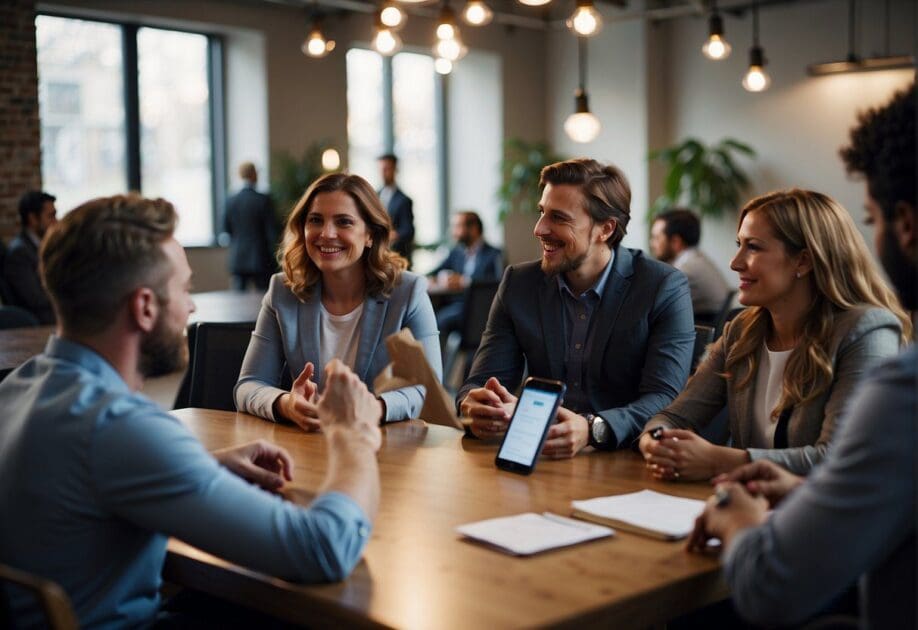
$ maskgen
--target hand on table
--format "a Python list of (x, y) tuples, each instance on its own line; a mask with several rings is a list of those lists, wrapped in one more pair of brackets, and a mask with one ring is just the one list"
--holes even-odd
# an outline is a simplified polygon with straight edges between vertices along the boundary
[(317, 397), (317, 385), (312, 379), (314, 372), (314, 365), (308, 361), (300, 374), (292, 384), (290, 392), (280, 396), (275, 403), (275, 415), (293, 422), (307, 432), (318, 431), (321, 427), (316, 409)]
[(719, 506), (717, 497), (713, 495), (707, 500), (704, 510), (696, 519), (694, 529), (687, 542), (688, 551), (701, 552), (706, 551), (708, 539), (713, 538), (721, 540), (723, 550), (729, 544), (735, 534), (747, 528), (761, 525), (767, 519), (767, 503), (764, 498), (751, 496), (742, 485), (732, 482), (726, 482), (717, 486), (719, 492), (727, 493), (727, 504)]
[(554, 459), (570, 458), (574, 456), (588, 444), (589, 428), (586, 418), (563, 407), (559, 407), (557, 414), (557, 422), (550, 427), (545, 443), (542, 450), (542, 455)]
[(317, 404), (317, 410), (325, 433), (332, 439), (333, 435), (344, 433), (351, 440), (361, 441), (371, 447), (374, 452), (378, 451), (381, 445), (381, 433), (379, 425), (384, 408), (381, 402), (371, 393), (357, 375), (338, 359), (334, 359), (325, 368), (325, 389)]
[(666, 481), (688, 480), (693, 481), (709, 479), (723, 470), (729, 470), (748, 461), (748, 454), (742, 450), (714, 445), (692, 431), (677, 429), (664, 428), (662, 439), (655, 441), (648, 431), (641, 438), (639, 446), (648, 468), (655, 479)]
[(244, 445), (222, 449), (213, 453), (218, 462), (240, 477), (258, 485), (267, 490), (273, 491), (279, 489), (287, 481), (292, 481), (293, 461), (289, 453), (281, 447), (264, 440), (257, 440)]
[(759, 460), (736, 468), (728, 473), (722, 474), (711, 481), (716, 484), (728, 482), (735, 482), (744, 484), (749, 493), (755, 496), (763, 496), (768, 502), (769, 506), (773, 508), (786, 496), (804, 482), (804, 478), (794, 475), (773, 462), (766, 460)]
[(471, 390), (461, 404), (460, 409), (461, 414), (472, 419), (471, 430), (474, 435), (482, 439), (500, 438), (506, 431), (513, 413), (517, 400), (495, 377), (490, 377), (483, 387)]

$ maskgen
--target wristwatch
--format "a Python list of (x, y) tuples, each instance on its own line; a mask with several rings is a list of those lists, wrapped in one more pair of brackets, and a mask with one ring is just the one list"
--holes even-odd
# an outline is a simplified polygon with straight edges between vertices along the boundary
[(610, 448), (613, 438), (610, 428), (602, 417), (591, 413), (584, 415), (589, 427), (589, 445), (601, 450), (606, 450)]

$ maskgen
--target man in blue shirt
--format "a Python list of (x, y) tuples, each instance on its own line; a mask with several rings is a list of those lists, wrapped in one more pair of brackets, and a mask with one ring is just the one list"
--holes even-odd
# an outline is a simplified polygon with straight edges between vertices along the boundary
[[(916, 448), (918, 408), (918, 348), (914, 345), (871, 372), (854, 396), (825, 462), (804, 480), (769, 462), (759, 461), (739, 468), (721, 478), (718, 490), (726, 500), (710, 499), (689, 542), (690, 549), (703, 550), (710, 537), (722, 540), (726, 579), (740, 614), (758, 625), (796, 625), (825, 607), (860, 576), (862, 628), (915, 628), (918, 620), (916, 609)], [(876, 250), (906, 309), (915, 311), (918, 270), (918, 218), (915, 183), (916, 153), (915, 85), (898, 93), (887, 106), (865, 113), (851, 134), (852, 144), (841, 152), (849, 171), (866, 175), (868, 223), (874, 225)], [(768, 505), (776, 508), (769, 517)]]
[[(382, 439), (369, 411), (374, 399), (353, 373), (337, 361), (328, 366), (326, 390), (317, 407), (331, 456), (322, 494), (307, 508), (301, 508), (247, 482), (274, 490), (291, 478), (292, 462), (285, 450), (262, 441), (210, 454), (182, 424), (137, 392), (146, 377), (179, 369), (188, 359), (183, 329), (194, 306), (189, 293), (191, 273), (183, 249), (173, 237), (176, 215), (171, 203), (133, 195), (92, 200), (67, 215), (49, 234), (41, 251), (42, 273), (58, 318), (58, 333), (49, 340), (45, 352), (23, 364), (0, 384), (0, 404), (5, 416), (0, 426), (0, 562), (58, 582), (70, 597), (81, 625), (88, 627), (133, 627), (151, 622), (157, 613), (162, 569), (168, 537), (173, 536), (230, 561), (286, 579), (301, 581), (330, 581), (344, 579), (362, 555), (378, 505), (379, 485), (375, 453)], [(11, 613), (26, 628), (41, 622), (33, 601), (10, 589)]]
[(539, 206), (541, 216), (533, 232), (542, 244), (542, 260), (509, 267), (504, 274), (467, 381), (456, 396), (461, 413), (472, 418), (471, 431), (483, 438), (499, 437), (505, 433), (516, 399), (510, 392), (518, 386), (525, 368), (533, 376), (566, 381), (567, 393), (542, 450), (549, 457), (571, 457), (588, 445), (604, 450), (630, 446), (646, 420), (670, 403), (682, 389), (688, 375), (695, 335), (689, 286), (682, 272), (621, 245), (630, 217), (630, 186), (619, 169), (586, 158), (551, 164), (541, 171), (542, 196)]

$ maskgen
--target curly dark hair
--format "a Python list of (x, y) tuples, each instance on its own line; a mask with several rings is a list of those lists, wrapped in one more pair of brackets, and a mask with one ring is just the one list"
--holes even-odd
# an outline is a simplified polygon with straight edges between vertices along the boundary
[(902, 200), (916, 206), (916, 86), (913, 82), (909, 87), (896, 93), (887, 105), (859, 113), (857, 125), (850, 132), (851, 145), (840, 149), (840, 155), (849, 173), (861, 173), (866, 177), (869, 194), (878, 202), (886, 218), (890, 219), (896, 203)]

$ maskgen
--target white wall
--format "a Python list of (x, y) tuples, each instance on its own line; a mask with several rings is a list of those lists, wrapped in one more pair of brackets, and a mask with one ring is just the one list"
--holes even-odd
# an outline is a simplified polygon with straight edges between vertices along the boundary
[(587, 87), (590, 109), (601, 120), (602, 130), (595, 141), (585, 144), (574, 143), (564, 134), (563, 123), (574, 110), (574, 94), (577, 87), (577, 42), (568, 30), (552, 32), (548, 38), (547, 87), (549, 140), (560, 154), (569, 157), (589, 157), (614, 164), (622, 170), (628, 178), (632, 190), (631, 218), (624, 242), (627, 246), (642, 248), (647, 238), (645, 216), (648, 205), (648, 171), (646, 157), (648, 146), (647, 72), (646, 43), (648, 26), (641, 20), (608, 23), (599, 34), (588, 42), (588, 64)]
[(227, 182), (231, 191), (239, 186), (238, 165), (244, 161), (252, 161), (259, 171), (259, 188), (266, 188), (270, 180), (270, 157), (268, 135), (268, 104), (267, 67), (264, 33), (246, 29), (226, 29), (223, 34), (226, 81), (226, 126)]
[[(707, 34), (704, 19), (687, 18), (667, 23), (662, 41), (668, 76), (664, 112), (667, 137), (661, 140), (667, 145), (691, 135), (713, 143), (728, 135), (749, 143), (758, 153), (758, 159), (748, 164), (753, 183), (749, 196), (795, 185), (831, 194), (849, 210), (862, 228), (863, 184), (848, 179), (838, 154), (859, 111), (885, 102), (896, 89), (906, 86), (915, 74), (909, 70), (851, 74), (814, 78), (806, 76), (807, 64), (843, 58), (846, 50), (846, 11), (840, 2), (829, 0), (763, 8), (760, 15), (761, 43), (764, 48), (773, 85), (759, 95), (747, 92), (739, 85), (748, 60), (751, 24), (748, 14), (742, 21), (728, 16), (725, 22), (727, 40), (733, 43), (733, 53), (726, 61), (710, 62), (701, 55), (700, 46)], [(736, 278), (727, 265), (734, 252), (735, 215), (719, 221), (705, 219), (701, 246), (714, 258), (732, 284)], [(910, 27), (915, 24), (915, 2), (898, 0), (893, 2), (893, 53), (915, 49)], [(869, 6), (861, 11), (862, 50), (870, 52), (882, 50), (880, 3), (858, 3)], [(655, 196), (659, 190), (658, 180), (651, 185)]]

